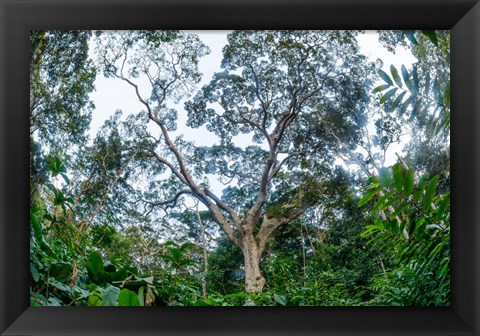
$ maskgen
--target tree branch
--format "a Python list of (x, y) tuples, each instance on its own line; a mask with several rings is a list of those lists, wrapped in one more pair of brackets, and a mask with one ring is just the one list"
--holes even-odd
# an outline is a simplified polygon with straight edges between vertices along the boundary
[(155, 206), (160, 206), (165, 205), (170, 203), (174, 203), (168, 206), (168, 208), (172, 208), (176, 206), (179, 197), (184, 194), (192, 194), (192, 191), (190, 190), (182, 190), (178, 192), (170, 199), (165, 201), (159, 202), (153, 202), (145, 200), (140, 200), (143, 202), (149, 204), (154, 207)]
[(229, 214), (229, 215), (238, 229), (241, 231), (242, 229), (241, 224), (241, 220), (232, 208), (231, 208), (226, 204), (219, 198), (209, 190), (205, 189), (204, 191), (207, 196), (212, 199), (213, 199), (217, 206)]

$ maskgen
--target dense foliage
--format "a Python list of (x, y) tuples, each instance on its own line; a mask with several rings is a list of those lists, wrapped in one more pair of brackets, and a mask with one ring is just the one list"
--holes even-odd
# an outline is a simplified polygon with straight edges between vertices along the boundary
[[(449, 31), (379, 31), (379, 40), (390, 52), (399, 47), (410, 49), (417, 63), (383, 67), (381, 60), (372, 63), (360, 53), (356, 31), (234, 31), (228, 35), (220, 71), (199, 90), (196, 86), (202, 78), (198, 65), (209, 50), (198, 35), (179, 31), (114, 31), (93, 33), (81, 31), (36, 31), (31, 33), (31, 105), (30, 296), (32, 306), (205, 306), (262, 305), (275, 306), (450, 305), (450, 199), (449, 138), (450, 134)], [(101, 74), (128, 87), (145, 110), (126, 114), (119, 110), (109, 116), (92, 140), (88, 136), (94, 106), (88, 95), (94, 90), (95, 78)], [(185, 132), (210, 132), (218, 141), (210, 146), (185, 139)], [(391, 153), (391, 146), (401, 142), (403, 153)], [(388, 155), (396, 154), (396, 163), (385, 165)]]

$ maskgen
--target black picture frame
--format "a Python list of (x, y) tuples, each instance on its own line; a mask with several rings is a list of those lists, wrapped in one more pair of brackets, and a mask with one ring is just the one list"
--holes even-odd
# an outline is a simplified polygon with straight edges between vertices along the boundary
[[(480, 91), (480, 3), (472, 0), (335, 0), (209, 0), (157, 0), (83, 0), (0, 0), (0, 79), (0, 193), (0, 335), (289, 335), (480, 335), (479, 189)], [(140, 308), (122, 307), (30, 307), (29, 302), (28, 284), (29, 188), (29, 130), (29, 31), (34, 29), (147, 29), (338, 29), (451, 29), (451, 80), (452, 90), (451, 151), (452, 173), (451, 183), (452, 207), (451, 246), (452, 269), (451, 276), (452, 294), (451, 307), (272, 307), (144, 307)]]

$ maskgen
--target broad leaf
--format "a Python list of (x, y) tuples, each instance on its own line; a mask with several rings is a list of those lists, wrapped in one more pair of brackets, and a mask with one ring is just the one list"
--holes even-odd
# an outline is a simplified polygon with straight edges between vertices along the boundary
[(104, 292), (101, 296), (103, 302), (102, 303), (103, 306), (116, 306), (117, 304), (117, 300), (119, 299), (119, 295), (120, 289), (111, 285), (107, 285), (107, 287)]
[(141, 286), (138, 291), (138, 295), (139, 305), (141, 306), (145, 306), (145, 295), (144, 290), (145, 292), (145, 286)]
[(71, 274), (72, 265), (68, 263), (62, 262), (55, 262), (54, 264), (53, 262), (49, 269), (49, 275), (57, 280), (61, 282), (68, 280), (70, 278)]
[(283, 306), (286, 306), (287, 302), (286, 303), (286, 299), (284, 295), (274, 294), (273, 297), (274, 295), (274, 300), (279, 304)]
[(101, 284), (105, 282), (106, 280), (106, 275), (103, 264), (100, 254), (96, 252), (92, 252), (89, 256), (87, 262), (86, 261), (86, 266), (88, 273), (88, 275), (91, 280), (92, 281), (97, 284)]
[(136, 293), (125, 288), (120, 291), (120, 292), (118, 296), (118, 306), (140, 306), (140, 302)]
[(36, 239), (39, 240), (42, 238), (42, 229), (40, 221), (36, 215), (31, 212), (30, 213), (30, 220), (34, 233)]
[(35, 282), (38, 282), (40, 278), (40, 275), (38, 269), (35, 265), (34, 263), (30, 263), (30, 269), (32, 277)]
[(89, 306), (102, 306), (102, 301), (98, 294), (97, 293), (93, 293), (88, 296), (87, 302)]

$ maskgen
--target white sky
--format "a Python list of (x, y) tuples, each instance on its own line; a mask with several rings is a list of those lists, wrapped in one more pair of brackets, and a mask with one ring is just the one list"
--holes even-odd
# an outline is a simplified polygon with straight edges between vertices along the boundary
[[(141, 111), (145, 108), (138, 100), (131, 86), (117, 79), (106, 79), (100, 72), (95, 82), (96, 91), (91, 94), (91, 98), (95, 104), (96, 108), (93, 112), (90, 133), (90, 139), (94, 138), (100, 126), (118, 109), (122, 110), (124, 116)], [(398, 68), (404, 63), (409, 69), (409, 65), (416, 61), (409, 51), (398, 47), (395, 54), (388, 52), (378, 41), (378, 34), (374, 31), (369, 31), (358, 37), (361, 52), (372, 60), (382, 59), (384, 69), (388, 74), (391, 63)], [(199, 88), (210, 81), (212, 75), (220, 70), (220, 64), (222, 57), (222, 49), (226, 42), (227, 31), (190, 31), (199, 35), (200, 39), (211, 48), (211, 53), (201, 59), (199, 64), (200, 70), (203, 74), (203, 78)], [(186, 120), (182, 102), (177, 106), (178, 114), (178, 128), (174, 135), (184, 134), (185, 140), (193, 141), (198, 145), (211, 145), (217, 141), (216, 137), (203, 129), (191, 129), (184, 126)], [(396, 160), (394, 152), (401, 152), (403, 144), (393, 144), (389, 149), (385, 165), (392, 165)], [(144, 96), (149, 96), (148, 86), (139, 83), (140, 93), (144, 92)], [(236, 145), (250, 144), (250, 136), (244, 136)], [(158, 136), (159, 131), (152, 127), (154, 135)], [(220, 183), (215, 187), (213, 180), (212, 188), (222, 188)]]

